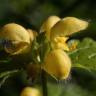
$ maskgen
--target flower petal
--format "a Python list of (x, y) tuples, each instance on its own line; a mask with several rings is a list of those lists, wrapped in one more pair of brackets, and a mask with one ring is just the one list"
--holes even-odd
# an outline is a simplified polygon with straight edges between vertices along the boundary
[(68, 39), (68, 37), (57, 37), (54, 39), (55, 40), (51, 42), (52, 48), (55, 49), (62, 49), (68, 51), (69, 51), (69, 48), (66, 42)]
[(17, 41), (30, 43), (30, 39), (29, 34), (25, 28), (20, 25), (13, 23), (8, 23), (10, 24), (6, 24), (5, 27), (4, 25), (0, 32), (0, 38), (7, 39), (8, 40)]
[(29, 45), (30, 46), (28, 43), (24, 42), (19, 42), (21, 43), (10, 45), (12, 46), (5, 46), (4, 48), (6, 52), (12, 54), (10, 55), (15, 55), (28, 52), (30, 49)]
[(68, 36), (76, 32), (86, 29), (88, 26), (88, 22), (84, 21), (74, 17), (67, 17), (63, 19), (62, 19), (53, 26), (51, 30), (51, 35), (50, 35), (52, 40), (53, 39), (56, 37), (61, 36)]
[(60, 79), (58, 80), (67, 79), (70, 73), (71, 67), (71, 61), (68, 55), (67, 54), (67, 53), (60, 49), (56, 49), (54, 50), (53, 50), (46, 55), (44, 61), (44, 63), (42, 67), (47, 73), (54, 77), (56, 78), (54, 79)]
[(59, 17), (55, 16), (52, 16), (48, 17), (48, 18), (43, 24), (40, 29), (40, 32), (46, 32), (46, 36), (47, 36), (49, 40), (50, 38), (50, 29), (61, 19)]

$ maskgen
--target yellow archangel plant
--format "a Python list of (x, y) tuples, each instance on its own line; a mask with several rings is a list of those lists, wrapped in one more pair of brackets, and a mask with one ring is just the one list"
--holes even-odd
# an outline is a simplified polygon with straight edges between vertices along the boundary
[(21, 96), (42, 96), (40, 90), (36, 88), (30, 87), (25, 87), (22, 91), (20, 95)]
[(12, 23), (10, 23), (5, 25), (1, 28), (0, 33), (0, 38), (2, 38), (2, 39), (10, 41), (11, 45), (6, 44), (5, 43), (4, 48), (6, 52), (12, 54), (10, 55), (14, 55), (24, 53), (29, 51), (31, 42), (33, 39), (31, 39), (35, 36), (31, 37), (33, 36), (30, 36), (29, 29), (28, 32), (25, 28), (18, 24)]
[[(50, 16), (46, 21), (46, 23), (45, 21), (41, 28), (42, 30), (40, 31), (44, 30), (46, 33), (45, 34), (51, 39), (49, 39), (52, 45), (52, 47), (56, 49), (56, 48), (60, 48), (65, 50), (68, 51), (69, 51), (69, 49), (66, 43), (66, 41), (67, 41), (69, 36), (74, 33), (85, 29), (88, 27), (88, 22), (85, 21), (74, 17), (66, 17), (62, 19), (58, 18), (60, 17), (54, 16)], [(44, 26), (45, 25), (47, 26)], [(49, 34), (51, 35), (48, 35)]]
[[(43, 27), (45, 31), (46, 36), (47, 36), (48, 32), (49, 32), (50, 35), (48, 35), (50, 38), (49, 40), (51, 44), (52, 50), (45, 56), (44, 63), (42, 67), (44, 70), (56, 79), (62, 80), (63, 79), (67, 79), (70, 73), (71, 67), (71, 61), (69, 57), (65, 51), (64, 53), (64, 50), (69, 51), (70, 51), (68, 46), (66, 42), (69, 38), (70, 35), (76, 32), (86, 29), (88, 26), (88, 22), (84, 21), (74, 17), (66, 17), (63, 19), (59, 19), (58, 21), (56, 17), (56, 22), (54, 24), (53, 24), (53, 22), (54, 21), (55, 21), (55, 17), (54, 15), (52, 19), (52, 16), (47, 19), (47, 22), (44, 23), (47, 27), (44, 27), (43, 25)], [(50, 31), (48, 31), (47, 30), (48, 27), (50, 29)], [(54, 25), (50, 27), (51, 23)], [(51, 18), (51, 20), (52, 21), (48, 22), (50, 20), (49, 18)]]

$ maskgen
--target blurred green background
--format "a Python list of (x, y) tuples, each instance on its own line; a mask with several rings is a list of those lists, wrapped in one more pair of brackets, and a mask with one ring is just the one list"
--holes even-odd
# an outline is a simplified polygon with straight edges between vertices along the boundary
[(27, 28), (32, 28), (38, 30), (39, 30), (40, 26), (45, 19), (49, 16), (52, 15), (56, 15), (61, 17), (62, 18), (68, 16), (73, 16), (84, 19), (88, 21), (96, 20), (96, 0), (0, 0), (0, 26), (1, 26), (7, 23), (11, 22), (15, 22), (20, 24), (26, 27)]

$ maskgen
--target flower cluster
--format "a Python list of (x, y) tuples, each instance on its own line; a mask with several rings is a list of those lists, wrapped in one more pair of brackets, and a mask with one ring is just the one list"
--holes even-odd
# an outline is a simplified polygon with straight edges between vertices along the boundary
[[(40, 32), (37, 32), (31, 29), (27, 29), (22, 26), (18, 24), (12, 23), (7, 24), (2, 27), (0, 31), (0, 45), (3, 45), (4, 51), (12, 55), (15, 55), (24, 54), (28, 52), (30, 53), (31, 52), (31, 48), (34, 41), (35, 40), (42, 35), (43, 32), (45, 32), (44, 35), (45, 33), (46, 41), (47, 39), (49, 44), (50, 49), (48, 52), (44, 52), (47, 53), (41, 56), (38, 51), (36, 55), (35, 57), (33, 53), (32, 59), (38, 58), (40, 62), (42, 57), (43, 56), (44, 60), (43, 60), (42, 64), (38, 64), (40, 66), (41, 70), (43, 70), (49, 74), (54, 78), (57, 80), (62, 80), (67, 79), (70, 73), (72, 64), (71, 60), (68, 55), (67, 52), (68, 51), (70, 51), (70, 49), (67, 43), (67, 40), (70, 38), (68, 37), (74, 33), (84, 30), (88, 27), (88, 22), (85, 21), (74, 17), (70, 17), (60, 18), (56, 16), (50, 16), (42, 25), (40, 29)], [(28, 96), (32, 93), (34, 96), (41, 96), (36, 94), (39, 94), (38, 90), (37, 90), (33, 88), (27, 87), (26, 90), (25, 88), (21, 94), (21, 96)], [(42, 47), (43, 52), (44, 51), (44, 47)], [(29, 73), (35, 68), (36, 68), (35, 66)], [(37, 42), (34, 43), (36, 43), (39, 45), (41, 45)], [(37, 50), (37, 51), (39, 50), (39, 46)], [(42, 42), (39, 42), (42, 44), (43, 40)], [(42, 36), (41, 39), (43, 39)], [(39, 68), (35, 69), (38, 70), (38, 69)], [(37, 64), (35, 65), (37, 66)], [(72, 51), (72, 48), (71, 49)]]

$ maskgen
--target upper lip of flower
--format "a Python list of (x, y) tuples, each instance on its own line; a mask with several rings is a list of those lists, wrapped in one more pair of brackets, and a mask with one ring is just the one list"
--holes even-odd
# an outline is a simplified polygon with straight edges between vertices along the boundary
[(66, 18), (62, 19), (55, 24), (51, 29), (50, 37), (51, 35), (50, 39), (51, 37), (51, 40), (55, 38), (57, 36), (69, 36), (73, 34), (74, 33), (78, 32), (82, 30), (84, 30), (88, 27), (89, 23), (83, 20), (73, 17), (64, 17)]

